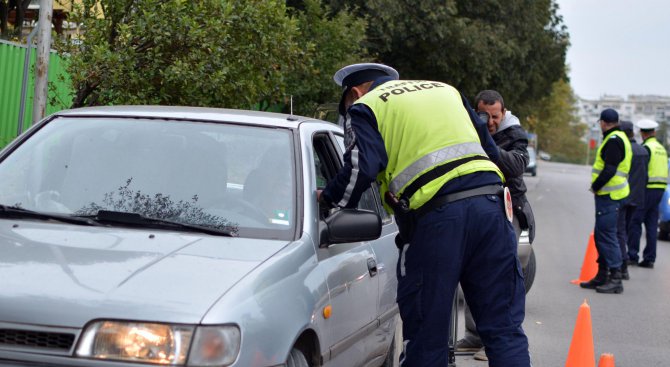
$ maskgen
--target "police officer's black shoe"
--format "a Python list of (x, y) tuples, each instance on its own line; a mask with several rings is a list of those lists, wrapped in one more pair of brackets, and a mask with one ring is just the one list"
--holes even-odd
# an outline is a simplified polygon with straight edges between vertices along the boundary
[(638, 261), (633, 259), (629, 259), (625, 261), (628, 266), (636, 266), (638, 265)]
[(608, 279), (608, 272), (607, 268), (603, 265), (599, 264), (598, 271), (595, 277), (587, 282), (581, 282), (580, 287), (587, 289), (596, 289), (596, 287), (600, 286), (606, 283)]
[(610, 269), (610, 274), (609, 278), (605, 284), (596, 287), (596, 292), (600, 293), (613, 294), (619, 294), (623, 292), (623, 288), (621, 270), (617, 268), (618, 269)]
[(639, 267), (653, 269), (654, 267), (654, 262), (653, 262), (646, 260), (642, 260), (638, 265)]

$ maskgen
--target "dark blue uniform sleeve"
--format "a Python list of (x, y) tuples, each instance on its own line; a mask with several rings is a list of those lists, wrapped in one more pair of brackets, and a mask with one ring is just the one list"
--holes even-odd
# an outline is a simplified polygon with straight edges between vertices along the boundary
[(488, 130), (487, 124), (478, 117), (475, 112), (471, 107), (467, 99), (461, 94), (462, 101), (464, 106), (468, 112), (472, 123), (476, 130), (483, 148), (491, 160), (492, 161), (497, 164), (499, 160), (499, 149), (495, 143)]
[(388, 159), (383, 140), (379, 132), (377, 121), (372, 111), (366, 106), (362, 104), (355, 104), (349, 110), (344, 125), (346, 150), (344, 154), (344, 165), (333, 180), (329, 181), (321, 194), (326, 203), (334, 207), (356, 208), (361, 196), (370, 186), (372, 182), (376, 180), (377, 175), (387, 167)]

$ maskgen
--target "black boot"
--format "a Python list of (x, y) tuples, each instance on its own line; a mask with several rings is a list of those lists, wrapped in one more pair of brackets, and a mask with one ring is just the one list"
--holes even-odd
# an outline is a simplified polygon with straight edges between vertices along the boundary
[(621, 270), (618, 268), (610, 269), (610, 275), (608, 280), (605, 284), (596, 287), (596, 292), (601, 293), (614, 294), (618, 294), (623, 292), (623, 288)]
[(627, 263), (624, 261), (621, 267), (621, 275), (623, 280), (629, 280), (630, 278), (629, 273), (627, 267)]
[(580, 283), (580, 287), (587, 289), (596, 289), (597, 286), (600, 286), (606, 283), (608, 279), (608, 271), (606, 265), (598, 264), (598, 271), (595, 277), (589, 281)]

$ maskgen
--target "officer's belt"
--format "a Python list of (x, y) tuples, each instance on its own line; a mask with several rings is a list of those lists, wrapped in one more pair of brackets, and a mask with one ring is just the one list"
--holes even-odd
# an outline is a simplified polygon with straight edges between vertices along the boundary
[(491, 195), (496, 195), (502, 197), (504, 190), (502, 186), (493, 184), (495, 185), (488, 185), (458, 192), (434, 197), (420, 207), (414, 210), (414, 215), (418, 218), (435, 209), (444, 205), (457, 201), (476, 196)]

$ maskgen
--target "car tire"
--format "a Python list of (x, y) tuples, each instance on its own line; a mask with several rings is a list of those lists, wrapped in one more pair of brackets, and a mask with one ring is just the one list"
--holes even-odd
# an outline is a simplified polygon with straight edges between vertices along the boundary
[(287, 360), (286, 365), (288, 367), (311, 367), (304, 352), (298, 348), (294, 347), (291, 351)]
[(525, 290), (526, 294), (529, 292), (534, 282), (536, 271), (536, 258), (533, 250), (531, 247), (531, 252), (529, 257), (527, 266), (523, 269), (524, 279)]
[(531, 175), (534, 177), (536, 176), (537, 172), (536, 173), (536, 169), (535, 167), (532, 171)]
[(659, 228), (658, 237), (656, 237), (660, 240), (667, 241), (669, 237), (670, 233), (668, 230), (665, 230), (661, 228)]

